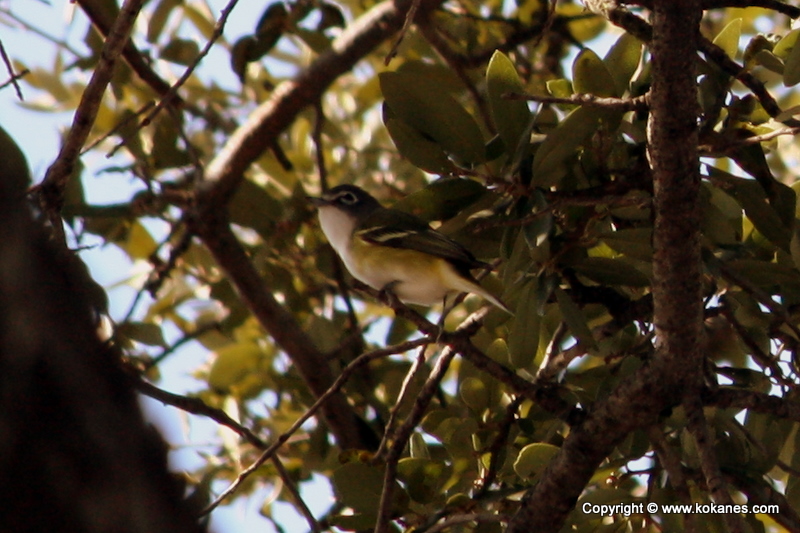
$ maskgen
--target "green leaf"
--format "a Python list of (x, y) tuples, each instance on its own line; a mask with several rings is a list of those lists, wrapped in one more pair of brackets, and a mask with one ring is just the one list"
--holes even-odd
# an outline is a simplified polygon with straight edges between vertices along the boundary
[(171, 12), (182, 3), (182, 0), (161, 0), (152, 13), (148, 21), (147, 34), (146, 38), (148, 42), (152, 44), (156, 43), (165, 26)]
[(734, 195), (757, 230), (772, 243), (788, 251), (792, 233), (783, 223), (776, 210), (767, 202), (767, 198), (762, 187), (755, 180), (740, 180), (735, 183)]
[(409, 452), (412, 458), (430, 459), (430, 454), (426, 443), (421, 433), (413, 432), (409, 440)]
[(573, 336), (579, 341), (580, 345), (588, 349), (596, 349), (596, 343), (587, 322), (583, 312), (575, 303), (565, 291), (557, 287), (554, 290), (555, 295), (564, 320)]
[(553, 458), (559, 452), (559, 447), (545, 443), (532, 443), (523, 447), (514, 463), (514, 471), (522, 478), (532, 478), (541, 474)]
[(754, 259), (736, 259), (726, 263), (730, 268), (757, 286), (764, 288), (771, 288), (781, 285), (789, 285), (796, 288), (800, 286), (800, 272), (792, 266)]
[(648, 262), (652, 261), (653, 252), (652, 243), (652, 228), (627, 228), (622, 230), (611, 231), (603, 233), (599, 236), (602, 241), (615, 251), (635, 259)]
[(162, 50), (160, 56), (163, 59), (178, 64), (187, 66), (196, 60), (200, 52), (198, 44), (192, 40), (176, 38), (170, 41)]
[(425, 187), (405, 197), (394, 204), (393, 208), (410, 213), (428, 222), (435, 220), (446, 220), (452, 218), (468, 206), (476, 201), (486, 192), (486, 188), (478, 182), (469, 179), (459, 178), (442, 178), (431, 183)]
[(783, 75), (785, 69), (783, 61), (770, 51), (766, 50), (760, 50), (755, 56), (755, 62), (760, 65), (773, 72)]
[(610, 285), (616, 285), (638, 287), (645, 287), (650, 285), (650, 280), (645, 274), (629, 263), (621, 259), (600, 257), (589, 257), (572, 267), (576, 272), (598, 283)]
[(449, 93), (444, 93), (427, 79), (409, 71), (383, 72), (379, 77), (381, 88), (386, 102), (396, 117), (436, 143), (459, 164), (470, 166), (483, 162), (485, 158), (485, 148), (483, 136), (475, 119)]
[(528, 129), (532, 117), (526, 101), (510, 100), (502, 97), (508, 93), (524, 93), (524, 87), (513, 64), (508, 57), (499, 51), (495, 51), (488, 65), (486, 76), (490, 109), (495, 126), (505, 145), (507, 154), (511, 156), (515, 153), (522, 137)]
[(772, 53), (777, 57), (784, 60), (790, 55), (791, 51), (795, 45), (800, 34), (800, 29), (794, 29), (785, 35), (772, 49)]
[(800, 82), (800, 47), (795, 43), (784, 62), (784, 66), (783, 79), (784, 85), (788, 87), (793, 86)]
[(616, 95), (621, 96), (627, 91), (630, 81), (640, 62), (643, 44), (638, 39), (625, 32), (611, 48), (605, 57), (603, 61), (612, 77), (616, 88)]
[[(263, 353), (257, 344), (248, 341), (229, 345), (218, 350), (209, 372), (207, 380), (210, 387), (215, 390), (226, 393), (238, 386), (242, 385), (258, 372), (262, 359)], [(246, 383), (247, 387), (249, 389), (250, 383)]]
[(531, 278), (526, 281), (520, 291), (520, 295), (515, 312), (512, 329), (508, 339), (508, 346), (510, 362), (515, 369), (529, 369), (535, 358), (538, 351), (541, 319), (538, 308), (537, 294), (538, 290), (538, 282), (536, 278)]
[(118, 325), (116, 329), (116, 333), (128, 338), (146, 345), (166, 347), (167, 346), (161, 327), (154, 323), (136, 322), (126, 322)]
[(350, 462), (334, 470), (332, 478), (333, 486), (343, 505), (353, 508), (355, 511), (375, 515), (379, 506), (383, 487), (384, 467), (380, 466), (374, 466), (358, 462)]
[(275, 225), (282, 215), (283, 211), (283, 205), (270, 195), (264, 188), (249, 180), (245, 179), (241, 181), (238, 188), (229, 205), (230, 221), (239, 225), (253, 229), (263, 238), (268, 241), (275, 237)]
[(468, 407), (476, 413), (482, 413), (488, 406), (489, 392), (486, 386), (482, 380), (474, 377), (467, 377), (461, 384), (459, 388), (459, 395), (464, 403)]
[(739, 42), (742, 26), (742, 18), (736, 18), (727, 24), (717, 35), (712, 42), (721, 48), (722, 48), (731, 59), (735, 59), (739, 48)]
[(619, 113), (612, 114), (607, 111), (588, 107), (579, 107), (571, 112), (558, 126), (555, 130), (551, 131), (537, 149), (534, 158), (532, 167), (533, 177), (533, 184), (539, 187), (548, 188), (556, 185), (567, 172), (567, 162), (575, 156), (578, 149), (586, 143), (598, 129), (602, 120), (608, 120)]
[(246, 77), (246, 72), (248, 63), (253, 60), (252, 58), (257, 55), (253, 52), (259, 43), (254, 36), (243, 36), (237, 40), (233, 46), (231, 53), (230, 63), (232, 71), (236, 74), (240, 81), (244, 84)]
[(194, 5), (190, 3), (182, 2), (184, 12), (185, 16), (189, 19), (206, 40), (211, 39), (215, 29), (216, 21), (212, 12), (201, 5)]
[(573, 85), (576, 93), (590, 94), (601, 97), (621, 96), (617, 93), (616, 83), (605, 64), (594, 51), (589, 48), (584, 48), (578, 55), (573, 64)]
[(431, 503), (438, 497), (442, 486), (452, 472), (452, 467), (448, 467), (444, 462), (428, 459), (407, 457), (400, 460), (397, 466), (398, 479), (403, 482), (411, 499), (419, 503)]
[(284, 33), (289, 17), (287, 9), (283, 2), (276, 2), (267, 6), (255, 27), (255, 36), (269, 35), (277, 33)]
[(547, 91), (553, 96), (561, 98), (568, 98), (574, 94), (572, 84), (568, 79), (559, 78), (561, 79), (548, 80), (546, 83)]
[(408, 159), (412, 164), (425, 171), (437, 174), (448, 174), (455, 171), (455, 167), (442, 147), (416, 129), (395, 117), (389, 106), (384, 103), (383, 108), (383, 117), (384, 123), (392, 139), (401, 155)]
[(138, 221), (138, 220), (134, 220), (127, 229), (124, 239), (119, 240), (117, 243), (132, 259), (149, 259), (156, 250), (158, 245), (145, 227)]

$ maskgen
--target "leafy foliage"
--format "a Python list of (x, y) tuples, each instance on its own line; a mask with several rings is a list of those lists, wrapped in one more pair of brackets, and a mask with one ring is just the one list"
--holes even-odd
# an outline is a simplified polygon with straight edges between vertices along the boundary
[[(219, 21), (203, 3), (160, 0), (148, 3), (132, 44), (148, 48), (156, 62), (135, 66), (136, 49), (119, 61), (92, 128), (90, 153), (116, 152), (112, 167), (87, 166), (70, 175), (60, 211), (72, 246), (96, 241), (118, 248), (147, 272), (128, 281), (140, 294), (129, 313), (114, 316), (113, 343), (123, 351), (125, 364), (154, 381), (165, 358), (178, 357), (185, 343), (206, 354), (206, 364), (191, 370), (202, 386), (188, 410), (220, 423), (216, 450), (186, 481), (206, 505), (228, 483), (236, 483), (232, 498), (250, 498), (261, 485), (283, 487), (276, 497), (306, 511), (295, 490), (320, 475), (331, 482), (337, 501), (312, 527), (364, 531), (391, 517), (397, 530), (422, 531), (449, 520), (453, 531), (497, 532), (521, 506), (518, 496), (541, 480), (577, 422), (570, 413), (592, 411), (656, 358), (653, 313), (653, 185), (647, 153), (648, 110), (642, 99), (653, 84), (649, 43), (633, 30), (613, 33), (603, 18), (572, 2), (501, 2), (421, 3), (418, 21), (400, 40), (373, 20), (382, 3), (302, 1), (266, 4), (251, 33), (231, 43), (221, 36), (212, 46), (228, 55), (239, 90), (224, 90), (213, 76), (190, 74), (171, 102), (160, 82), (192, 69)], [(573, 531), (671, 531), (683, 529), (686, 516), (651, 511), (605, 517), (582, 512), (582, 504), (711, 502), (712, 492), (704, 475), (704, 450), (712, 453), (735, 500), (778, 504), (777, 510), (743, 517), (748, 531), (800, 528), (800, 418), (798, 411), (800, 256), (793, 142), (781, 135), (796, 133), (800, 55), (790, 17), (762, 9), (719, 8), (707, 11), (701, 28), (713, 51), (697, 57), (700, 142), (705, 355), (707, 451), (692, 439), (685, 407), (667, 404), (658, 420), (629, 432), (597, 467), (564, 526)], [(389, 309), (368, 291), (355, 289), (322, 236), (304, 195), (340, 183), (356, 183), (396, 207), (418, 215), (498, 267), (482, 281), (514, 310), (513, 316), (492, 308), (471, 325), (483, 302), (469, 296), (447, 316), (440, 336), (429, 310)], [(101, 55), (103, 24), (95, 9), (110, 2), (78, 1), (92, 21), (80, 53), (61, 46), (54, 66), (14, 65), (31, 70), (21, 83), (50, 97), (30, 112), (75, 110)], [(136, 190), (127, 203), (100, 206), (85, 200), (96, 179), (134, 180)], [(344, 446), (332, 416), (357, 419), (359, 446)], [(236, 236), (233, 252), (208, 236), (217, 215)], [(334, 381), (335, 391), (346, 398), (333, 412), (311, 406)], [(1, 136), (0, 151), (14, 156), (0, 168), (5, 175), (20, 165), (14, 140)], [(353, 46), (368, 25), (381, 34), (373, 48)], [(399, 30), (406, 15), (384, 12), (383, 26)], [(326, 69), (342, 64), (342, 74), (327, 84)], [(255, 267), (262, 285), (247, 284), (247, 269)], [(263, 145), (256, 155), (246, 143), (261, 134)], [(695, 530), (719, 531), (718, 516)], [(243, 250), (249, 266), (225, 261)], [(740, 61), (750, 82), (724, 62)], [(285, 95), (300, 86), (297, 107)], [(316, 364), (321, 391), (311, 382)], [(383, 65), (395, 45), (398, 57)], [(248, 115), (260, 129), (246, 129)], [(725, 401), (719, 391), (740, 395)]]

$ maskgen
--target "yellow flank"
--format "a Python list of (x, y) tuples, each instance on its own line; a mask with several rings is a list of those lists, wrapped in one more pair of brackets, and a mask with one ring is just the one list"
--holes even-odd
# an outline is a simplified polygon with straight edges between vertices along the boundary
[(346, 266), (354, 277), (374, 288), (380, 290), (388, 287), (401, 301), (428, 306), (443, 302), (446, 294), (452, 292), (472, 292), (478, 294), (491, 301), (497, 300), (481, 287), (460, 276), (449, 262), (441, 258), (414, 250), (388, 247), (369, 243), (357, 237), (350, 242), (350, 253), (342, 255)]

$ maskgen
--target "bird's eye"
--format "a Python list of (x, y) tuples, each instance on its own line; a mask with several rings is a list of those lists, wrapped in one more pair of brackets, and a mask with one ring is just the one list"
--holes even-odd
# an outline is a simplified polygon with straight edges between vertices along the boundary
[(358, 202), (358, 198), (354, 193), (350, 192), (346, 192), (341, 194), (338, 199), (340, 203), (347, 205), (354, 205)]

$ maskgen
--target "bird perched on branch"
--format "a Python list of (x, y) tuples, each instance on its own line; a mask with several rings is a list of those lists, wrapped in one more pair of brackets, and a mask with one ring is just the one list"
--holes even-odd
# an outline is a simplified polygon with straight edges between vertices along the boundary
[(311, 202), (317, 206), (321, 228), (352, 276), (376, 290), (389, 291), (403, 302), (428, 306), (443, 302), (447, 296), (463, 292), (469, 292), (479, 295), (499, 308), (510, 313), (505, 304), (482, 287), (471, 274), (471, 270), (491, 267), (486, 263), (478, 260), (462, 245), (431, 228), (427, 223), (408, 213), (383, 207), (375, 198), (359, 187), (351, 185), (340, 185), (326, 192), (320, 197), (310, 197)]

